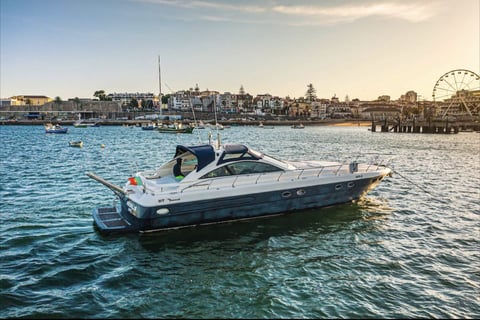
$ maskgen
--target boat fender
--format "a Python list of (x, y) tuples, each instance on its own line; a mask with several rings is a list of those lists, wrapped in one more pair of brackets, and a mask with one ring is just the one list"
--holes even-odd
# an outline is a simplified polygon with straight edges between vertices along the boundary
[(159, 215), (169, 214), (167, 213), (169, 213), (169, 209), (167, 208), (161, 208), (159, 209), (155, 212)]

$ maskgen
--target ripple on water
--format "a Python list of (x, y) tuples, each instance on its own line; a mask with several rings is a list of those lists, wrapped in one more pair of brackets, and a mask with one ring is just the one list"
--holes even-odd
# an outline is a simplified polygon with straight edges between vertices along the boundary
[[(293, 134), (289, 126), (266, 130), (244, 126), (223, 130), (223, 142), (244, 143), (279, 158), (295, 160), (310, 156), (331, 160), (370, 159), (380, 154), (394, 158), (396, 172), (359, 202), (318, 210), (309, 210), (272, 218), (143, 235), (102, 236), (93, 229), (91, 209), (100, 205), (111, 205), (114, 200), (112, 192), (86, 176), (84, 172), (94, 172), (120, 186), (134, 170), (155, 167), (172, 157), (174, 144), (197, 144), (199, 139), (194, 135), (167, 135), (122, 127), (72, 128), (67, 135), (44, 135), (42, 126), (0, 126), (0, 142), (9, 156), (1, 159), (3, 182), (0, 186), (0, 249), (1, 253), (0, 280), (1, 317), (54, 318), (156, 318), (160, 317), (209, 318), (480, 318), (478, 295), (480, 279), (479, 248), (480, 186), (480, 135), (429, 135), (372, 133), (363, 128), (308, 127)], [(86, 145), (81, 149), (68, 147), (68, 141), (82, 139)]]

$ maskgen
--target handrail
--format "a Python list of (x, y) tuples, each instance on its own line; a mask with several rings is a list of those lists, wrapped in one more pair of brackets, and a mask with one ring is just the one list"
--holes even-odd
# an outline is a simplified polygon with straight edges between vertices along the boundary
[[(294, 170), (292, 172), (298, 171), (298, 175), (296, 174), (291, 177), (299, 180), (303, 177), (310, 172), (314, 172), (315, 170), (319, 170), (318, 174), (312, 176), (319, 177), (323, 175), (334, 174), (332, 175), (337, 176), (341, 174), (342, 168), (346, 172), (350, 173), (349, 164), (339, 164), (337, 165), (323, 166), (307, 168), (303, 168)], [(260, 179), (265, 173), (253, 173), (255, 174), (236, 175), (231, 184), (231, 188), (236, 188), (238, 180), (242, 177), (250, 176), (253, 183), (258, 184)], [(184, 192), (185, 190), (203, 185), (206, 186), (206, 190), (209, 190), (212, 186), (216, 180), (207, 181), (203, 180), (198, 182), (191, 185), (187, 186), (179, 192)], [(365, 167), (361, 170), (355, 172), (358, 173), (366, 173), (377, 170), (381, 167), (387, 167), (386, 165), (376, 164), (369, 164), (365, 169)], [(280, 182), (281, 177), (285, 175), (288, 171), (280, 171), (278, 176), (270, 176), (271, 180), (274, 181)], [(376, 166), (376, 169), (372, 170), (371, 169), (372, 166)], [(224, 177), (218, 177), (221, 178), (227, 178), (233, 176), (226, 176)], [(333, 169), (331, 171), (325, 170), (329, 168)]]
[(323, 171), (323, 169), (326, 167), (321, 167), (319, 173), (318, 172), (317, 177), (319, 177)]

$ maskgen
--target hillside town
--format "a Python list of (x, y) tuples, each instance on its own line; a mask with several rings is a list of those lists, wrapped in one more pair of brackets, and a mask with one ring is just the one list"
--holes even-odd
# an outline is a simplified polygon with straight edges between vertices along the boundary
[(217, 113), (225, 119), (234, 119), (240, 117), (248, 117), (254, 119), (301, 119), (314, 120), (347, 119), (370, 120), (375, 113), (394, 117), (425, 119), (429, 117), (461, 116), (478, 117), (480, 102), (480, 90), (462, 90), (443, 101), (431, 101), (411, 90), (395, 99), (383, 94), (373, 101), (362, 101), (357, 98), (351, 99), (347, 96), (342, 99), (334, 95), (330, 98), (319, 98), (313, 85), (308, 83), (305, 96), (296, 98), (275, 96), (267, 93), (254, 95), (247, 93), (242, 84), (237, 93), (226, 92), (222, 93), (212, 90), (200, 90), (198, 84), (193, 88), (163, 95), (159, 94), (134, 92), (107, 93), (103, 90), (95, 91), (92, 98), (69, 98), (65, 101), (59, 97), (54, 98), (38, 95), (20, 95), (0, 99), (0, 120), (38, 119), (43, 120), (59, 119), (70, 120), (81, 118), (137, 120), (135, 119), (155, 119), (162, 115), (183, 114), (195, 113), (201, 119), (203, 114)]

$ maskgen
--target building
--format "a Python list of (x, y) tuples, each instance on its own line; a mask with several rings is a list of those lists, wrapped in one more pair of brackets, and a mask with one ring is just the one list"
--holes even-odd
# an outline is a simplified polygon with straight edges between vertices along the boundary
[(45, 104), (51, 101), (53, 101), (54, 100), (46, 96), (38, 95), (17, 95), (19, 96), (14, 96), (9, 98), (10, 100), (10, 105), (13, 106), (26, 106), (24, 105), (40, 106)]
[(132, 100), (136, 100), (140, 103), (142, 101), (150, 101), (159, 103), (158, 102), (158, 97), (156, 96), (152, 93), (140, 93), (138, 92), (134, 93), (130, 93), (124, 92), (126, 93), (111, 93), (107, 95), (108, 99), (112, 101), (119, 102), (123, 105), (129, 105)]
[(410, 104), (415, 104), (417, 101), (417, 93), (413, 91), (408, 91), (405, 95), (401, 95), (400, 99), (400, 102), (404, 102)]

